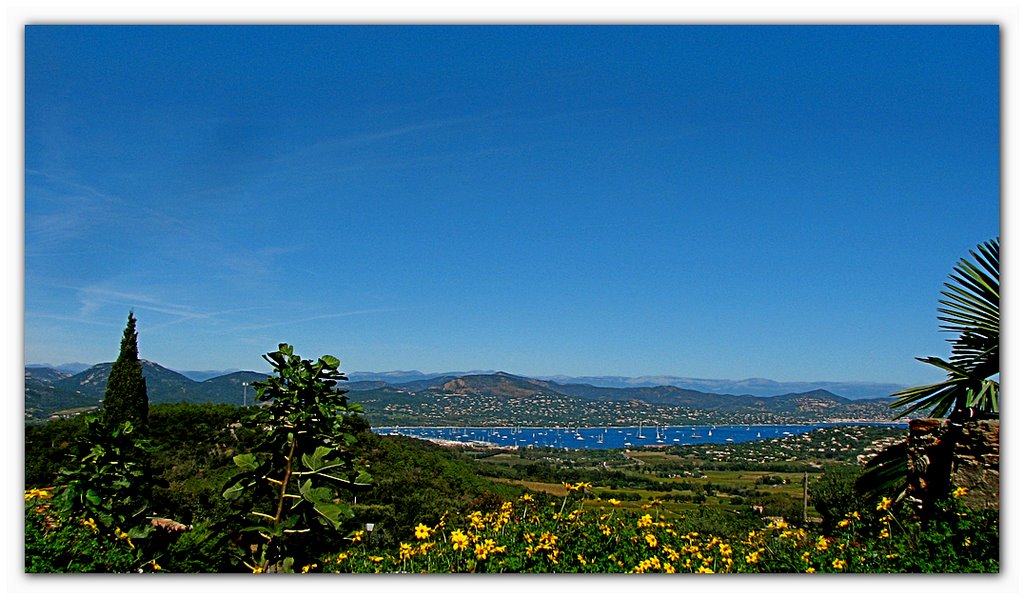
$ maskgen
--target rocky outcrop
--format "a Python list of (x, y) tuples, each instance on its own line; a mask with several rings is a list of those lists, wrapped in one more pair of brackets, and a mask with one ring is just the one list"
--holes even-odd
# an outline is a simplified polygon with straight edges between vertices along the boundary
[(930, 510), (936, 502), (945, 498), (957, 487), (966, 488), (967, 494), (962, 498), (970, 507), (995, 509), (999, 508), (999, 419), (970, 420), (960, 424), (943, 419), (923, 419), (910, 421), (908, 446), (909, 474), (909, 496), (925, 510)]

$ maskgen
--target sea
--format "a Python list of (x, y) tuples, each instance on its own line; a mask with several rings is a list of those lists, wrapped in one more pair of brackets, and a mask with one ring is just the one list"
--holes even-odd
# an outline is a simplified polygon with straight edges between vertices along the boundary
[(870, 426), (907, 427), (906, 423), (876, 422), (829, 422), (800, 425), (703, 426), (569, 427), (404, 427), (377, 427), (373, 430), (380, 435), (400, 435), (444, 443), (463, 443), (469, 445), (500, 447), (504, 448), (537, 447), (564, 449), (615, 449), (680, 445), (738, 443), (799, 435), (819, 428), (843, 426)]

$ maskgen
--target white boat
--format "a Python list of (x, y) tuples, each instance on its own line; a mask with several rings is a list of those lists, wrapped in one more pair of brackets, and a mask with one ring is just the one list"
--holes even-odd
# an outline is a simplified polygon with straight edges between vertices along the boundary
[(636, 438), (640, 439), (644, 439), (646, 438), (643, 434), (642, 425), (642, 421), (641, 421), (638, 428), (638, 432)]

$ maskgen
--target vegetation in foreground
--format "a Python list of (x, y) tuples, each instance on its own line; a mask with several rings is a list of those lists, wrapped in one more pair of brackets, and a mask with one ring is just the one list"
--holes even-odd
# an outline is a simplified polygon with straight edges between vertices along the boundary
[[(567, 494), (558, 502), (527, 495), (463, 515), (445, 514), (430, 526), (422, 522), (397, 547), (377, 543), (373, 530), (359, 530), (348, 535), (344, 549), (324, 553), (296, 568), (300, 573), (893, 573), (998, 573), (998, 541), (994, 514), (972, 511), (960, 500), (967, 491), (959, 487), (944, 505), (943, 517), (924, 523), (885, 497), (873, 509), (847, 512), (829, 533), (791, 524), (780, 518), (742, 534), (719, 534), (695, 531), (685, 517), (669, 517), (656, 499), (635, 510), (621, 508), (617, 500), (591, 500), (588, 483), (566, 484)], [(210, 530), (190, 530), (156, 554), (153, 541), (143, 542), (119, 529), (102, 531), (93, 519), (55, 520), (49, 490), (31, 490), (26, 493), (26, 569), (31, 572), (52, 572), (58, 563), (62, 571), (165, 572), (186, 570), (216, 572), (202, 567), (210, 547), (201, 540)], [(246, 564), (251, 573), (263, 573), (275, 570), (261, 565)]]

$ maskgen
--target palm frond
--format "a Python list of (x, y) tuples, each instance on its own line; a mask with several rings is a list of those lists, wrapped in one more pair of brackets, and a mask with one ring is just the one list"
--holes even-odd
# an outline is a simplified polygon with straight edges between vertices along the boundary
[(999, 411), (999, 384), (991, 378), (999, 373), (1000, 300), (999, 277), (999, 238), (980, 244), (976, 251), (969, 252), (974, 261), (962, 259), (953, 267), (952, 282), (945, 283), (939, 310), (940, 329), (958, 334), (957, 338), (951, 339), (952, 351), (949, 360), (932, 357), (917, 359), (946, 371), (946, 380), (939, 383), (902, 390), (892, 394), (897, 399), (890, 406), (894, 408), (904, 408), (895, 418), (899, 418), (919, 410), (929, 410), (930, 417), (944, 417), (958, 407), (975, 407), (988, 411)]

